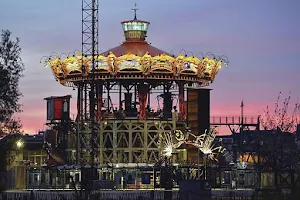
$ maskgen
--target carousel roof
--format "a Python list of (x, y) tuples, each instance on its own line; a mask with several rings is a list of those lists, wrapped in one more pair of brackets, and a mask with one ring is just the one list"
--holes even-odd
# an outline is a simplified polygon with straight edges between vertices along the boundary
[(124, 31), (125, 41), (119, 46), (94, 56), (81, 54), (70, 56), (64, 59), (57, 56), (50, 56), (44, 63), (51, 68), (54, 75), (55, 79), (65, 86), (76, 87), (82, 81), (88, 81), (92, 79), (106, 81), (126, 80), (145, 81), (177, 81), (191, 84), (195, 83), (201, 86), (207, 85), (213, 81), (220, 68), (224, 65), (227, 65), (228, 61), (226, 56), (217, 57), (210, 53), (205, 55), (201, 54), (199, 58), (195, 55), (188, 55), (181, 53), (177, 56), (172, 55), (149, 44), (146, 40), (148, 28), (150, 23), (146, 21), (137, 20), (135, 15), (135, 19), (121, 22)]
[(108, 56), (111, 51), (115, 56), (117, 56), (118, 57), (129, 53), (134, 54), (141, 57), (145, 55), (147, 53), (153, 57), (162, 54), (167, 54), (168, 56), (168, 53), (155, 47), (144, 41), (145, 42), (137, 41), (127, 41), (118, 46), (113, 48), (109, 50), (102, 53), (101, 54), (101, 55)]

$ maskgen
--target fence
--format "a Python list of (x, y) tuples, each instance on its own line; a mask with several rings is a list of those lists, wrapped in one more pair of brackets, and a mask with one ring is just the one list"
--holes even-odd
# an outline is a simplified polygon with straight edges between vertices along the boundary
[[(143, 200), (164, 200), (166, 192), (171, 193), (172, 200), (179, 200), (183, 199), (190, 200), (186, 197), (188, 196), (192, 197), (189, 199), (198, 199), (203, 200), (203, 196), (188, 195), (186, 194), (180, 198), (180, 192), (177, 190), (170, 191), (158, 190), (143, 190), (138, 191), (122, 190), (123, 191), (115, 190), (105, 191), (96, 191), (92, 193), (92, 198), (90, 199), (97, 200)], [(0, 194), (0, 200), (76, 200), (76, 196), (74, 191), (43, 191), (33, 190), (31, 191), (17, 191), (7, 192)], [(242, 191), (237, 192), (223, 190), (213, 191), (211, 197), (204, 199), (206, 200), (228, 200), (233, 198), (243, 200), (253, 199), (253, 191), (244, 192)]]

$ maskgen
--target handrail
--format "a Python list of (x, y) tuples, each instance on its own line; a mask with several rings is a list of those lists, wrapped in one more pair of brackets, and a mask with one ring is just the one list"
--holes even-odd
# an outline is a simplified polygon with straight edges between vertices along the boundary
[(213, 124), (243, 124), (251, 124), (256, 125), (254, 124), (259, 124), (259, 116), (244, 116), (243, 119), (243, 121), (241, 116), (211, 116), (210, 119), (210, 123)]

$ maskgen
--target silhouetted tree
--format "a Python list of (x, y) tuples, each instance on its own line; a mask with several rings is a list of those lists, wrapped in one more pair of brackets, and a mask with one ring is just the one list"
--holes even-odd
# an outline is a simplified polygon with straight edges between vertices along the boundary
[[(271, 170), (274, 174), (274, 178), (275, 188), (279, 191), (283, 184), (287, 184), (291, 190), (292, 188), (293, 194), (299, 189), (299, 184), (296, 177), (300, 172), (299, 159), (300, 161), (300, 149), (296, 142), (296, 137), (295, 133), (297, 125), (299, 122), (298, 116), (299, 117), (300, 106), (299, 102), (297, 102), (291, 106), (291, 94), (283, 100), (282, 105), (280, 105), (281, 97), (281, 93), (279, 93), (277, 100), (275, 103), (274, 113), (270, 111), (269, 106), (264, 111), (264, 115), (261, 119), (261, 123), (263, 127), (266, 131), (259, 134), (258, 138), (260, 143), (260, 147), (256, 149), (263, 160), (262, 163), (263, 169), (267, 170)], [(289, 186), (288, 182), (284, 176), (284, 174), (288, 174), (291, 183)]]
[(296, 127), (299, 122), (298, 116), (300, 110), (300, 106), (299, 102), (296, 102), (292, 111), (291, 113), (289, 109), (290, 109), (291, 94), (286, 98), (285, 98), (281, 107), (279, 104), (281, 96), (281, 92), (280, 92), (276, 101), (275, 104), (274, 112), (271, 112), (268, 106), (267, 107), (265, 111), (264, 109), (264, 115), (261, 119), (261, 123), (264, 129), (267, 130), (275, 130), (279, 129), (283, 132), (289, 132), (293, 133), (296, 131)]
[(20, 133), (21, 125), (19, 120), (14, 118), (15, 113), (21, 112), (20, 107), (21, 106), (19, 102), (21, 96), (21, 92), (19, 90), (19, 81), (22, 76), (22, 73), (24, 69), (24, 65), (20, 57), (21, 49), (19, 45), (19, 40), (17, 37), (15, 41), (11, 39), (11, 32), (7, 30), (3, 30), (1, 34), (0, 49), (0, 136), (10, 133)]

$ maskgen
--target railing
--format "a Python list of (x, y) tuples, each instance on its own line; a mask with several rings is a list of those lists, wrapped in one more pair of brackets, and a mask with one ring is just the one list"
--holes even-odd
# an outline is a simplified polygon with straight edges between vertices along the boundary
[[(263, 199), (261, 195), (255, 193), (254, 189), (247, 190), (245, 189), (241, 190), (227, 189), (220, 189), (216, 190), (212, 189), (208, 196), (201, 195), (201, 193), (190, 193), (180, 195), (180, 191), (176, 190), (167, 191), (171, 193), (170, 199), (174, 200), (185, 199), (199, 199), (222, 200), (228, 200), (232, 199), (241, 200)], [(138, 199), (149, 200), (160, 200), (164, 199), (165, 194), (165, 190), (111, 190), (109, 191), (101, 190), (91, 192), (93, 199), (118, 200), (118, 199), (127, 200)], [(36, 190), (26, 191), (21, 190), (15, 191), (4, 192), (0, 194), (0, 199), (11, 200), (19, 199), (20, 200), (34, 199), (55, 200), (67, 199), (70, 200), (75, 200), (76, 198), (75, 192), (71, 190), (70, 191), (52, 190), (45, 191), (41, 190)], [(286, 199), (290, 199), (287, 194)], [(190, 196), (190, 198), (187, 197)]]
[[(210, 118), (210, 123), (213, 124), (235, 124), (237, 125), (242, 124), (242, 117), (238, 116), (213, 116), (211, 117)], [(259, 123), (259, 116), (246, 116), (244, 117), (243, 118), (243, 124), (251, 124), (255, 125)]]

